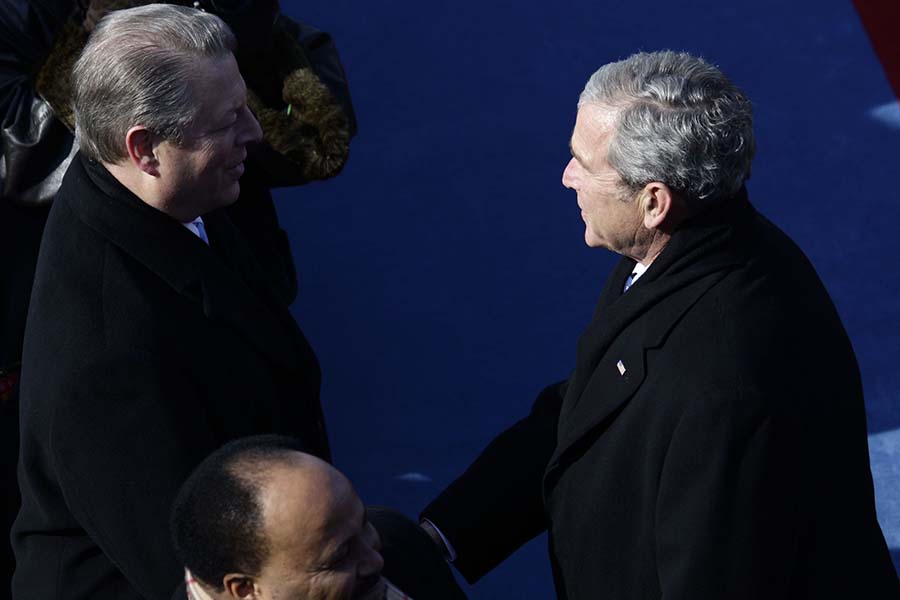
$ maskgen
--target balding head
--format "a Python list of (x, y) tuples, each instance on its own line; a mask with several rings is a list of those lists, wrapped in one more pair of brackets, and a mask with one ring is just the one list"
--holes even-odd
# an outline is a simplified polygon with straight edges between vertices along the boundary
[(335, 509), (349, 503), (361, 505), (349, 480), (328, 463), (310, 455), (292, 451), (278, 457), (267, 465), (236, 464), (233, 471), (236, 475), (256, 482), (259, 503), (267, 533), (267, 539), (271, 547), (290, 544), (315, 545), (323, 536), (323, 532), (329, 530), (340, 516), (335, 514)]
[(248, 598), (263, 599), (292, 597), (328, 600), (363, 598), (383, 585), (379, 574), (383, 565), (378, 536), (366, 518), (365, 508), (348, 479), (326, 462), (300, 451), (298, 441), (278, 436), (259, 436), (230, 443), (206, 459), (186, 482), (174, 505), (172, 527), (178, 556), (209, 594), (217, 598)]

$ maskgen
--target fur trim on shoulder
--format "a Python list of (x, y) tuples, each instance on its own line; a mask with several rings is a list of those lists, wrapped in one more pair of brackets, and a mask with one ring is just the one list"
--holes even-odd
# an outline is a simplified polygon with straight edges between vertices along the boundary
[[(347, 159), (351, 137), (348, 117), (329, 89), (315, 74), (303, 49), (292, 30), (293, 23), (280, 16), (273, 26), (271, 48), (261, 55), (239, 57), (240, 69), (249, 73), (248, 103), (260, 122), (266, 143), (287, 160), (293, 168), (297, 168), (304, 180), (318, 180), (333, 177), (341, 171)], [(275, 78), (274, 89), (282, 91), (279, 98), (256, 93), (256, 82), (263, 89), (272, 89), (272, 78)]]
[(348, 153), (350, 136), (346, 116), (341, 108), (333, 100), (330, 92), (307, 67), (295, 71), (284, 80), (283, 95), (286, 109), (275, 109), (265, 105), (252, 91), (248, 91), (248, 100), (262, 127), (265, 141), (275, 150), (296, 165), (301, 171), (303, 179), (310, 180), (323, 179), (337, 175), (345, 164)]

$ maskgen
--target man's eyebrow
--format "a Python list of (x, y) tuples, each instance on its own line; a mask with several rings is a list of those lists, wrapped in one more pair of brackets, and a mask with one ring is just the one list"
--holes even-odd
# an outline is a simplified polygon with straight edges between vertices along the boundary
[[(338, 561), (342, 556), (346, 547), (351, 543), (353, 538), (356, 534), (349, 536), (344, 540), (330, 552), (326, 556), (325, 564), (328, 565)], [(360, 531), (364, 530), (368, 521), (368, 508), (363, 504), (362, 509), (360, 525)]]
[(228, 108), (225, 114), (228, 116), (235, 114), (240, 111), (245, 102), (236, 101), (236, 102), (229, 104)]
[(221, 119), (225, 119), (240, 111), (247, 102), (247, 88), (244, 86), (241, 94), (235, 95), (234, 101), (229, 103), (220, 116)]
[(571, 138), (568, 143), (569, 149), (572, 156), (580, 163), (584, 166), (587, 166), (582, 156), (579, 155), (575, 150)]
[(325, 554), (324, 559), (322, 564), (322, 568), (328, 569), (341, 561), (345, 557), (347, 549), (352, 538), (348, 538), (344, 540), (337, 546)]
[(588, 164), (583, 156), (578, 154), (574, 148), (570, 139), (569, 143), (569, 147), (571, 155), (576, 159), (581, 166), (588, 174), (595, 175), (595, 173), (592, 169)]

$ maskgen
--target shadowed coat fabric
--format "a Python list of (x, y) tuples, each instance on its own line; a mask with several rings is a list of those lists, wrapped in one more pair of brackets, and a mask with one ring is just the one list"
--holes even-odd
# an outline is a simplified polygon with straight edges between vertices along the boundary
[(16, 598), (169, 598), (181, 579), (181, 568), (172, 554), (167, 523), (170, 506), (180, 484), (201, 459), (227, 441), (245, 435), (272, 432), (298, 436), (318, 457), (331, 458), (319, 402), (320, 371), (317, 359), (281, 299), (277, 296), (244, 239), (221, 210), (204, 216), (209, 246), (173, 219), (143, 203), (117, 182), (102, 166), (77, 155), (52, 207), (41, 248), (25, 337), (20, 406), (21, 438), (20, 481), (23, 504), (12, 533), (18, 564), (12, 587)]
[(579, 340), (575, 370), (569, 381), (545, 389), (530, 415), (495, 439), (474, 464), (423, 512), (450, 540), (459, 555), (455, 565), (470, 582), (478, 579), (531, 537), (549, 528), (549, 550), (558, 597), (570, 600), (711, 599), (891, 599), (900, 597), (900, 589), (875, 512), (861, 383), (853, 350), (827, 293), (805, 256), (786, 236), (753, 209), (743, 193), (716, 210), (683, 224), (658, 258), (626, 294), (621, 290), (635, 262), (623, 258), (607, 281), (591, 324)]

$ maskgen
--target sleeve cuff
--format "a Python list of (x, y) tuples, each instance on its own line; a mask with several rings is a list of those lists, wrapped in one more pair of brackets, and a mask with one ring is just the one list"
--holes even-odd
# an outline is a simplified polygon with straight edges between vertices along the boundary
[(437, 526), (433, 522), (426, 518), (422, 518), (422, 522), (428, 524), (440, 538), (446, 550), (446, 557), (449, 562), (453, 562), (457, 559), (457, 554), (451, 543)]

